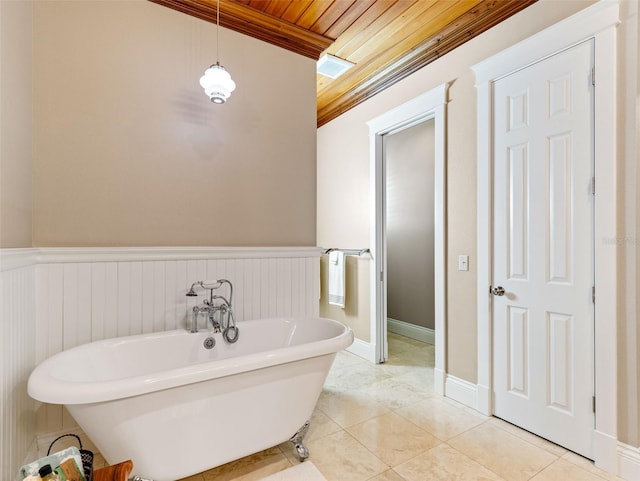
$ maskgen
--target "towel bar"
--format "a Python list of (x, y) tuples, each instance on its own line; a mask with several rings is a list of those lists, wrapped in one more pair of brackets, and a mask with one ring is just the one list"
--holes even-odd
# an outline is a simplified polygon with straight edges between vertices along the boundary
[(328, 254), (333, 251), (340, 251), (344, 253), (346, 255), (356, 255), (360, 256), (366, 253), (370, 253), (370, 249), (369, 248), (359, 249), (344, 249), (334, 248), (330, 248), (328, 249), (323, 249), (323, 254)]

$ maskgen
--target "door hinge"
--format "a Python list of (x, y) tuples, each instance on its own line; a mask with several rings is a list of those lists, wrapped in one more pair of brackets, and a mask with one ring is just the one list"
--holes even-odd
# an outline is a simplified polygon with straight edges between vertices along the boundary
[(591, 80), (592, 86), (594, 86), (596, 85), (595, 76), (595, 67), (592, 67), (591, 74)]
[(592, 408), (594, 414), (596, 411), (596, 398), (594, 395), (592, 398)]
[(591, 185), (592, 195), (595, 195), (595, 187), (596, 181), (595, 177), (596, 176), (592, 177)]
[(384, 280), (384, 275), (382, 270), (380, 273), (380, 282), (383, 282)]
[(592, 303), (595, 303), (595, 286), (592, 286)]

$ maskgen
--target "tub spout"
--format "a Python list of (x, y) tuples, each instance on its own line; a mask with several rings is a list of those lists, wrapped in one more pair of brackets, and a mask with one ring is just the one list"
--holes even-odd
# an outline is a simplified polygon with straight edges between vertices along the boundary
[(198, 317), (200, 313), (206, 313), (209, 321), (215, 333), (221, 332), (221, 326), (219, 322), (215, 320), (215, 312), (220, 309), (218, 307), (207, 304), (207, 302), (205, 299), (205, 306), (194, 306), (192, 310), (192, 319), (191, 324), (190, 333), (198, 333)]
[(209, 320), (212, 327), (214, 331), (214, 333), (220, 333), (221, 331), (221, 326), (219, 322), (215, 320), (215, 319), (214, 315), (215, 311), (213, 308), (209, 311)]

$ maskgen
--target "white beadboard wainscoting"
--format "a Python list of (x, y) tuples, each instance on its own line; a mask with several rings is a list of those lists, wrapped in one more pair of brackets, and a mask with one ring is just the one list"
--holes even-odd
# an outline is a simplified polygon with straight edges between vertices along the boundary
[(36, 253), (35, 249), (0, 249), (0, 340), (2, 344), (0, 358), (0, 404), (1, 408), (0, 441), (0, 480), (14, 480), (18, 469), (35, 448), (35, 420), (33, 414), (35, 403), (27, 394), (26, 386), (28, 377), (35, 364), (35, 304), (33, 300), (35, 291)]
[[(28, 399), (26, 392), (26, 378), (35, 365), (57, 352), (89, 342), (103, 339), (186, 327), (190, 320), (191, 308), (204, 300), (205, 291), (198, 289), (199, 297), (185, 297), (186, 292), (194, 281), (228, 279), (233, 283), (233, 308), (236, 321), (270, 317), (319, 316), (320, 279), (319, 268), (320, 249), (314, 247), (274, 248), (214, 248), (43, 248), (30, 250), (31, 265), (19, 269), (30, 273), (28, 279), (32, 288), (19, 290), (19, 281), (3, 270), (2, 294), (12, 298), (11, 313), (3, 307), (3, 400), (9, 391), (19, 391), (22, 399)], [(34, 442), (34, 429), (38, 439), (37, 452), (43, 454), (54, 434), (62, 432), (77, 432), (76, 423), (61, 406), (35, 403), (34, 427), (27, 432), (19, 432), (4, 422), (2, 429), (2, 457), (11, 444), (21, 436), (26, 436), (26, 444)], [(25, 447), (1, 465), (18, 469), (27, 454)], [(21, 374), (11, 375), (7, 367), (21, 364), (25, 366)], [(9, 327), (18, 332), (9, 337), (4, 334)], [(15, 319), (16, 311), (27, 308), (19, 313), (27, 319)], [(13, 479), (16, 473), (9, 472), (1, 479)], [(3, 420), (13, 413), (5, 410), (3, 401)]]
[(280, 248), (192, 249), (90, 249), (46, 249), (40, 251), (37, 273), (36, 327), (37, 331), (36, 363), (62, 350), (96, 340), (186, 327), (187, 317), (192, 307), (204, 299), (205, 291), (197, 290), (199, 297), (185, 297), (186, 292), (193, 282), (201, 280), (229, 279), (234, 287), (233, 308), (236, 321), (277, 316), (317, 316), (319, 291), (319, 250), (311, 248), (284, 249)]

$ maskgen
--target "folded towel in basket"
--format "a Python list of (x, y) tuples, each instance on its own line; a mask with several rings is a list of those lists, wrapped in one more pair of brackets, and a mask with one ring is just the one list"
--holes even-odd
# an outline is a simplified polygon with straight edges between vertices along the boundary
[(37, 476), (40, 468), (45, 465), (48, 464), (55, 468), (68, 459), (73, 459), (78, 466), (82, 466), (81, 454), (78, 448), (74, 447), (70, 447), (46, 456), (30, 463), (24, 465), (20, 468), (19, 475), (21, 480), (30, 476)]

